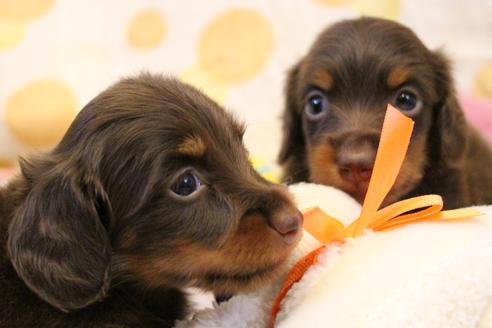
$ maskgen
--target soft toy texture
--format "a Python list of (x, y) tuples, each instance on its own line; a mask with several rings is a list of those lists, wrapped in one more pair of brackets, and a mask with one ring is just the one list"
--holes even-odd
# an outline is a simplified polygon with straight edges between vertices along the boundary
[[(300, 282), (294, 285), (284, 300), (276, 322), (277, 327), (492, 327), (492, 206), (477, 207), (485, 215), (474, 219), (448, 223), (436, 222), (417, 223), (382, 232), (367, 232), (363, 236), (348, 240), (343, 246), (329, 246), (319, 258), (319, 263), (308, 270)], [(272, 303), (285, 276), (275, 283), (250, 294), (237, 296), (215, 308), (198, 312), (191, 321), (177, 323), (179, 327), (266, 327)], [(309, 184), (299, 184), (291, 187), (301, 209), (318, 205), (326, 212), (348, 224), (358, 217), (360, 206), (344, 193), (333, 188)], [(320, 245), (307, 232), (301, 243), (292, 256), (292, 263)]]

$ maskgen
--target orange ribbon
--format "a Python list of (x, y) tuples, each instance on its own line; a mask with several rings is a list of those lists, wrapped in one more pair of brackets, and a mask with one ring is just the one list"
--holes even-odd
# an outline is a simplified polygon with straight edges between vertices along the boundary
[[(406, 154), (412, 133), (414, 122), (394, 108), (388, 105), (372, 175), (369, 184), (359, 218), (346, 228), (340, 221), (325, 213), (318, 207), (310, 208), (303, 211), (304, 221), (304, 229), (320, 241), (326, 244), (334, 242), (344, 242), (345, 238), (360, 236), (365, 229), (380, 231), (406, 224), (425, 221), (444, 221), (466, 219), (481, 215), (481, 213), (471, 208), (443, 211), (443, 201), (440, 195), (426, 195), (399, 201), (381, 209), (379, 208), (395, 182)], [(317, 262), (317, 257), (326, 246), (322, 246), (307, 255), (298, 262), (289, 273), (274, 302), (271, 313), (270, 327), (273, 327), (283, 299), (294, 284), (301, 279), (304, 273), (309, 267)]]

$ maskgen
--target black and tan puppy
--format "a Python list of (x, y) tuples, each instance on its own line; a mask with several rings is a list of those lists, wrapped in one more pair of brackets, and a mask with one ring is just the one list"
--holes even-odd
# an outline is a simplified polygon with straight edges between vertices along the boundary
[(283, 118), (283, 143), (279, 158), (284, 170), (285, 182), (308, 181), (334, 186), (348, 192), (361, 202), (365, 195), (372, 169), (386, 107), (389, 102), (416, 122), (414, 132), (406, 159), (393, 189), (387, 198), (386, 203), (417, 194), (437, 193), (443, 196), (447, 209), (474, 204), (492, 203), (492, 154), (489, 147), (472, 127), (468, 125), (456, 98), (447, 60), (440, 53), (428, 50), (411, 30), (395, 22), (371, 17), (339, 22), (321, 33), (307, 54), (291, 69), (286, 86), (286, 106)]
[(273, 280), (301, 236), (301, 217), (285, 190), (264, 180), (252, 168), (242, 141), (243, 128), (214, 102), (193, 88), (171, 79), (148, 75), (125, 79), (100, 94), (81, 111), (58, 146), (48, 154), (21, 161), (21, 174), (0, 192), (0, 326), (5, 327), (154, 327), (169, 327), (186, 313), (186, 300), (181, 288), (194, 285), (217, 293), (233, 293), (250, 290)]

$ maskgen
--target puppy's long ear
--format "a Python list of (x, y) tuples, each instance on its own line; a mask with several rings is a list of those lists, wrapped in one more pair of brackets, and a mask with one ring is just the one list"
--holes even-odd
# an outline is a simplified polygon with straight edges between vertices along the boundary
[(107, 230), (100, 220), (106, 220), (111, 216), (108, 198), (105, 192), (97, 180), (83, 175), (74, 167), (53, 166), (39, 174), (38, 161), (31, 165), (25, 162), (21, 164), (23, 175), (31, 186), (28, 194), (15, 213), (9, 228), (8, 253), (16, 271), (30, 289), (47, 302), (65, 312), (82, 308), (105, 297), (110, 281), (110, 266), (111, 248)]
[(457, 99), (450, 71), (449, 62), (441, 52), (433, 52), (433, 62), (437, 89), (437, 93), (442, 97), (434, 111), (434, 127), (438, 134), (438, 138), (436, 141), (438, 144), (439, 158), (446, 158), (446, 165), (459, 166), (464, 158), (465, 150), (467, 146), (467, 137), (468, 133), (466, 119)]
[(302, 118), (297, 107), (300, 106), (297, 92), (299, 71), (302, 61), (290, 69), (285, 87), (285, 95), (286, 93), (285, 106), (282, 119), (283, 138), (280, 151), (278, 158), (278, 162), (282, 165), (284, 170), (283, 175), (283, 180), (288, 183), (308, 180), (308, 171), (305, 158), (306, 156), (305, 139), (302, 127)]

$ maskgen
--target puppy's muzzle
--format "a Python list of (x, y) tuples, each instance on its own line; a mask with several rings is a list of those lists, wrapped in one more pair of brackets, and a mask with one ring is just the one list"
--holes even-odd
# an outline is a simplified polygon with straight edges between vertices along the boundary
[[(251, 190), (254, 197), (249, 199), (249, 208), (245, 214), (245, 218), (255, 218), (263, 222), (267, 228), (272, 230), (270, 235), (276, 239), (283, 242), (285, 246), (294, 244), (299, 240), (302, 230), (303, 219), (302, 215), (293, 202), (290, 195), (284, 188), (275, 186), (275, 187), (260, 188)], [(279, 238), (275, 238), (275, 234)]]
[(365, 135), (351, 135), (342, 137), (334, 142), (336, 157), (336, 162), (339, 174), (342, 179), (348, 183), (354, 185), (355, 188), (364, 193), (372, 174), (379, 136), (376, 134), (367, 134)]
[(287, 244), (291, 244), (295, 242), (300, 231), (302, 227), (303, 220), (302, 215), (297, 209), (292, 206), (288, 206), (280, 211), (277, 211), (270, 216), (268, 222), (271, 227), (279, 234)]

